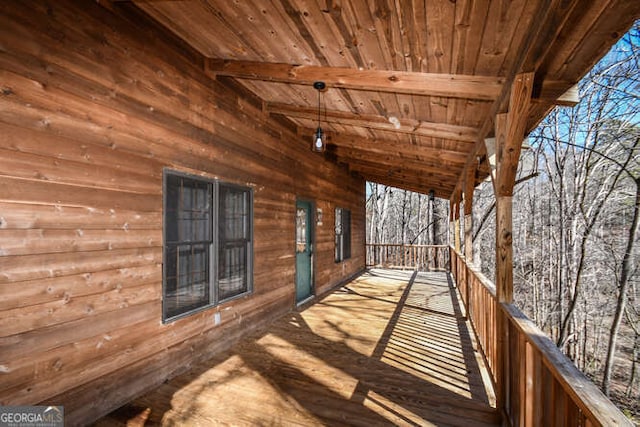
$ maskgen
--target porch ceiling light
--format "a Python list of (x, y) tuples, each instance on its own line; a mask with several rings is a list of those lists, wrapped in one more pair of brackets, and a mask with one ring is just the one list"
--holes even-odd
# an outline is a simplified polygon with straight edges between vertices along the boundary
[(326, 137), (321, 127), (320, 121), (321, 119), (321, 91), (325, 89), (326, 86), (324, 82), (320, 81), (315, 81), (313, 86), (318, 92), (318, 125), (313, 139), (312, 150), (315, 152), (324, 152), (326, 147)]

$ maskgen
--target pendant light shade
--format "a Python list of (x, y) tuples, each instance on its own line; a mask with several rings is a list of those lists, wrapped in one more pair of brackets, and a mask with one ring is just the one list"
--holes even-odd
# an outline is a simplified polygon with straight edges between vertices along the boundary
[(325, 89), (326, 86), (324, 82), (318, 81), (314, 82), (313, 86), (318, 92), (318, 125), (313, 137), (312, 150), (315, 152), (324, 152), (326, 147), (326, 143), (325, 134), (322, 129), (320, 121), (321, 119), (321, 102), (320, 104), (321, 91)]
[(321, 127), (318, 127), (314, 135), (313, 151), (321, 152), (324, 151), (325, 147), (325, 137)]

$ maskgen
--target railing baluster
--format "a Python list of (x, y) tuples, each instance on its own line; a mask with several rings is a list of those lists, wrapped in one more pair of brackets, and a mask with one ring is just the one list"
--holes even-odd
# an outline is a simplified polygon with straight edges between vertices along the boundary
[[(466, 265), (466, 260), (452, 248), (448, 251), (450, 271), (457, 283), (476, 337), (495, 383), (504, 375), (508, 380), (502, 401), (504, 405), (502, 409), (513, 426), (535, 426), (539, 425), (562, 426), (586, 426), (633, 425), (600, 391), (591, 381), (587, 379), (559, 349), (514, 304), (499, 304), (496, 299), (495, 286), (478, 271)], [(504, 317), (507, 331), (505, 344), (509, 351), (503, 372), (496, 372), (503, 367), (498, 361), (499, 353), (496, 323), (498, 315)]]
[(389, 268), (412, 269), (420, 271), (432, 271), (430, 270), (442, 271), (443, 269), (450, 270), (450, 261), (449, 247), (445, 245), (414, 245), (392, 244), (366, 244), (365, 248), (366, 264), (367, 267), (380, 267)]

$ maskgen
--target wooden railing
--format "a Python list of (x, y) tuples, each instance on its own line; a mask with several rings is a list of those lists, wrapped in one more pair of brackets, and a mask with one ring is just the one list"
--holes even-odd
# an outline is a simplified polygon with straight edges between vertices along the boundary
[[(468, 316), (472, 324), (490, 370), (503, 411), (507, 426), (633, 426), (622, 413), (554, 344), (528, 317), (512, 304), (498, 303), (494, 285), (476, 269), (467, 265), (462, 255), (451, 248), (452, 272), (454, 276)], [(498, 318), (505, 326), (503, 336), (498, 338)], [(509, 349), (500, 355), (500, 349)]]
[(412, 269), (422, 271), (449, 271), (450, 267), (449, 252), (449, 247), (445, 245), (413, 245), (391, 244), (366, 244), (366, 263), (367, 267), (378, 267), (398, 269)]

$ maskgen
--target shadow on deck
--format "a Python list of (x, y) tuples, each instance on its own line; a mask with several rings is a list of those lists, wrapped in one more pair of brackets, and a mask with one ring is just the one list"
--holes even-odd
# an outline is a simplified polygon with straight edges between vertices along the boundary
[(119, 409), (97, 422), (97, 426), (130, 425), (363, 425), (453, 425), (468, 426), (497, 425), (495, 400), (481, 356), (476, 352), (471, 329), (462, 317), (461, 306), (451, 279), (447, 273), (419, 273), (384, 270), (370, 270), (303, 311), (290, 313), (272, 324), (267, 331), (246, 338), (230, 349)]

